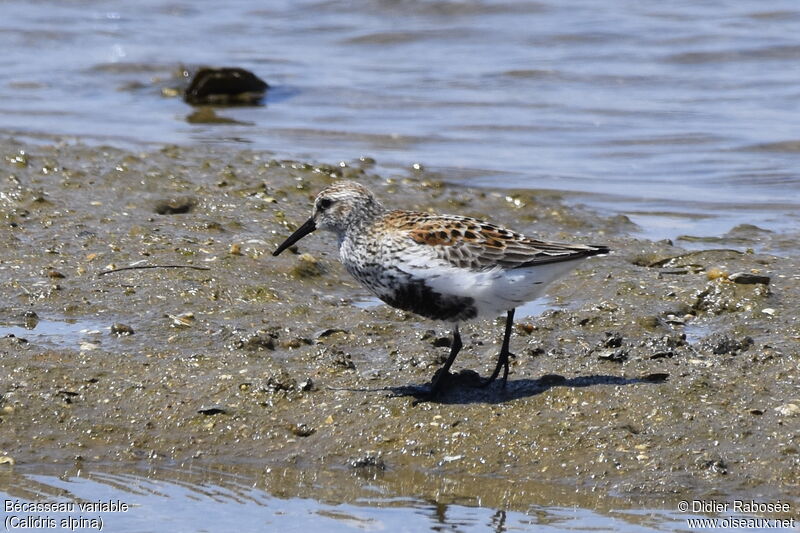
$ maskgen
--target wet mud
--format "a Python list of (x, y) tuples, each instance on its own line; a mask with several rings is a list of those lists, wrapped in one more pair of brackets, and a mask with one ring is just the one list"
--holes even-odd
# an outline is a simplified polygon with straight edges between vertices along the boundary
[[(168, 147), (143, 153), (62, 143), (47, 147), (5, 139), (0, 144), (0, 446), (6, 469), (32, 464), (112, 463), (201, 464), (252, 472), (357, 472), (397, 494), (433, 497), (447, 480), (487, 480), (449, 483), (454, 500), (524, 506), (526, 490), (610, 495), (617, 501), (730, 495), (800, 501), (800, 371), (800, 257), (772, 255), (724, 242), (700, 250), (631, 238), (632, 224), (623, 217), (609, 217), (566, 203), (557, 192), (473, 190), (446, 184), (443, 176), (421, 170), (378, 172), (370, 159), (327, 165), (275, 160), (259, 152)], [(609, 244), (615, 253), (591, 259), (550, 290), (549, 308), (540, 316), (519, 317), (511, 344), (514, 354), (507, 388), (474, 386), (494, 368), (504, 319), (468, 323), (462, 329), (463, 348), (448, 387), (436, 401), (422, 401), (431, 376), (448, 355), (448, 328), (374, 302), (338, 263), (332, 235), (313, 234), (276, 259), (270, 254), (308, 215), (315, 192), (341, 176), (364, 182), (389, 206), (483, 217), (532, 235), (557, 240)], [(175, 266), (101, 273), (126, 266)]]

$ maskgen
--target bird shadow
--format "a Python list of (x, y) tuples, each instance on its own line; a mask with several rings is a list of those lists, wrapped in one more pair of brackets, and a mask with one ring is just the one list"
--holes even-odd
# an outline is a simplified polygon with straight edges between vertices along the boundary
[(665, 373), (654, 373), (632, 378), (608, 375), (591, 375), (568, 378), (557, 374), (549, 374), (536, 379), (523, 379), (509, 380), (504, 388), (499, 380), (486, 388), (480, 386), (480, 381), (476, 381), (476, 373), (468, 371), (451, 375), (442, 390), (433, 397), (430, 392), (430, 383), (386, 388), (392, 397), (415, 397), (415, 404), (424, 402), (444, 404), (466, 404), (479, 403), (498, 404), (541, 394), (554, 387), (565, 387), (580, 388), (606, 385), (621, 386), (644, 384), (656, 384), (665, 382), (669, 376)]

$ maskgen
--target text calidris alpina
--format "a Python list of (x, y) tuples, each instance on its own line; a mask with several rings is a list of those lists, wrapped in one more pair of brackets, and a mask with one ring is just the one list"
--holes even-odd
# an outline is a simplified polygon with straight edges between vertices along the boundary
[(503, 387), (509, 373), (509, 344), (515, 308), (540, 296), (547, 285), (573, 269), (583, 258), (609, 252), (606, 246), (567, 244), (530, 239), (521, 234), (474, 218), (386, 209), (367, 188), (356, 182), (341, 180), (325, 188), (316, 198), (311, 217), (279, 246), (272, 255), (277, 255), (317, 228), (332, 231), (338, 238), (340, 258), (347, 271), (379, 298), (391, 306), (430, 318), (453, 323), (453, 340), (449, 357), (432, 379), (431, 394), (437, 394), (462, 345), (458, 327), (460, 322), (481, 317), (492, 317), (507, 312), (504, 338), (495, 369), (484, 385), (492, 383), (503, 369)]

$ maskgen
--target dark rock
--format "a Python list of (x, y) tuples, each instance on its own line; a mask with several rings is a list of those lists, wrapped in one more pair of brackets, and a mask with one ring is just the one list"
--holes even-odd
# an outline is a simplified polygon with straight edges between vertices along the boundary
[(297, 384), (298, 390), (303, 391), (310, 391), (314, 390), (315, 386), (311, 378), (306, 378), (306, 379)]
[(621, 347), (623, 339), (621, 334), (617, 332), (605, 332), (606, 337), (602, 344), (603, 348), (616, 348)]
[(305, 424), (294, 424), (289, 427), (290, 432), (294, 435), (300, 437), (307, 437), (313, 434), (316, 430), (312, 428)]
[(228, 410), (224, 407), (220, 406), (211, 406), (207, 407), (202, 407), (196, 412), (207, 416), (211, 416), (221, 414), (228, 414)]
[(23, 313), (23, 327), (27, 329), (33, 329), (37, 326), (39, 322), (39, 317), (34, 311), (30, 310)]
[(728, 279), (733, 282), (740, 284), (763, 284), (768, 285), (772, 279), (769, 276), (753, 274), (751, 273), (739, 272), (730, 275)]
[(297, 383), (295, 379), (285, 371), (281, 370), (268, 377), (264, 386), (264, 389), (269, 392), (288, 391), (295, 390), (297, 386)]
[(269, 87), (267, 83), (251, 72), (237, 67), (225, 67), (217, 68), (203, 67), (198, 69), (184, 93), (184, 101), (192, 105), (255, 105), (260, 103)]
[(299, 348), (304, 345), (309, 345), (313, 344), (313, 340), (307, 338), (301, 337), (294, 337), (296, 338), (289, 339), (281, 343), (281, 347), (289, 349), (295, 349)]
[(666, 381), (669, 377), (669, 373), (651, 373), (646, 375), (642, 376), (641, 380), (646, 382), (655, 383), (661, 383)]
[(448, 337), (440, 337), (433, 340), (432, 345), (435, 347), (445, 347), (449, 348), (451, 346), (452, 340)]
[(354, 363), (353, 363), (351, 355), (340, 350), (337, 350), (332, 354), (331, 361), (332, 366), (342, 369), (348, 370), (352, 370), (356, 368)]
[(667, 350), (668, 351), (661, 351), (653, 353), (650, 357), (651, 360), (666, 358), (670, 358), (674, 357), (675, 353), (675, 352)]
[(625, 361), (628, 357), (629, 353), (627, 350), (621, 349), (617, 350), (610, 349), (599, 352), (597, 356), (599, 359), (611, 361), (616, 362), (621, 362)]
[(79, 393), (74, 391), (66, 390), (61, 390), (57, 392), (61, 397), (65, 404), (73, 404), (73, 399), (78, 397)]
[(133, 335), (134, 331), (132, 327), (128, 325), (121, 323), (114, 323), (110, 328), (111, 334), (119, 336), (126, 336)]
[(657, 338), (650, 338), (640, 344), (649, 352), (648, 358), (653, 359), (671, 358), (676, 355), (677, 351), (676, 349), (687, 345), (685, 334), (672, 333), (672, 334), (663, 335)]
[(335, 328), (330, 328), (328, 329), (322, 330), (322, 331), (316, 334), (316, 338), (321, 339), (319, 338), (323, 338), (339, 333), (347, 333), (347, 331), (343, 329)]
[(268, 331), (260, 330), (245, 336), (232, 342), (231, 346), (236, 349), (241, 349), (251, 351), (275, 350), (276, 346), (275, 342), (278, 337), (277, 331)]
[(722, 333), (715, 333), (703, 339), (700, 345), (701, 350), (713, 353), (715, 355), (719, 355), (728, 354), (735, 355), (741, 352), (747, 351), (754, 343), (753, 339), (747, 335), (737, 339), (728, 334)]
[(195, 206), (196, 202), (193, 198), (187, 197), (175, 198), (158, 201), (154, 208), (154, 212), (161, 215), (168, 215), (189, 213)]
[(600, 317), (596, 315), (591, 315), (593, 316), (575, 317), (574, 320), (579, 326), (583, 327), (590, 326), (597, 323), (600, 319)]

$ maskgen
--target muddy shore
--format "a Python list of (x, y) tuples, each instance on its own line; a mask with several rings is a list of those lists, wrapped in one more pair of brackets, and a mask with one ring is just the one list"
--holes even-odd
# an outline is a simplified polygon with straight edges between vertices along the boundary
[[(689, 251), (673, 244), (633, 239), (631, 222), (566, 204), (559, 194), (545, 191), (505, 191), (501, 194), (444, 184), (442, 176), (412, 169), (392, 175), (378, 174), (370, 159), (329, 165), (274, 160), (256, 152), (172, 147), (138, 153), (113, 148), (63, 144), (44, 146), (5, 139), (0, 146), (0, 327), (24, 326), (31, 334), (0, 337), (0, 454), (21, 465), (91, 463), (211, 464), (251, 472), (298, 470), (364, 472), (396, 494), (429, 495), (444, 490), (429, 483), (431, 474), (441, 476), (453, 499), (522, 508), (533, 491), (602, 493), (627, 501), (731, 496), (794, 502), (793, 515), (800, 509), (800, 256), (770, 254), (759, 228), (744, 227), (710, 249)], [(470, 323), (462, 329), (464, 348), (455, 364), (453, 384), (435, 403), (416, 400), (448, 353), (448, 329), (377, 303), (338, 264), (333, 238), (324, 234), (309, 236), (293, 251), (274, 259), (269, 253), (308, 215), (314, 193), (340, 176), (365, 182), (387, 205), (483, 217), (545, 239), (609, 243), (615, 253), (586, 261), (574, 274), (552, 287), (547, 312), (519, 319), (512, 342), (513, 360), (507, 390), (474, 388), (475, 373), (486, 376), (494, 366), (503, 320)], [(36, 335), (40, 323), (84, 323), (97, 330), (58, 344)], [(108, 269), (147, 264), (203, 267), (122, 271), (99, 276)]]

